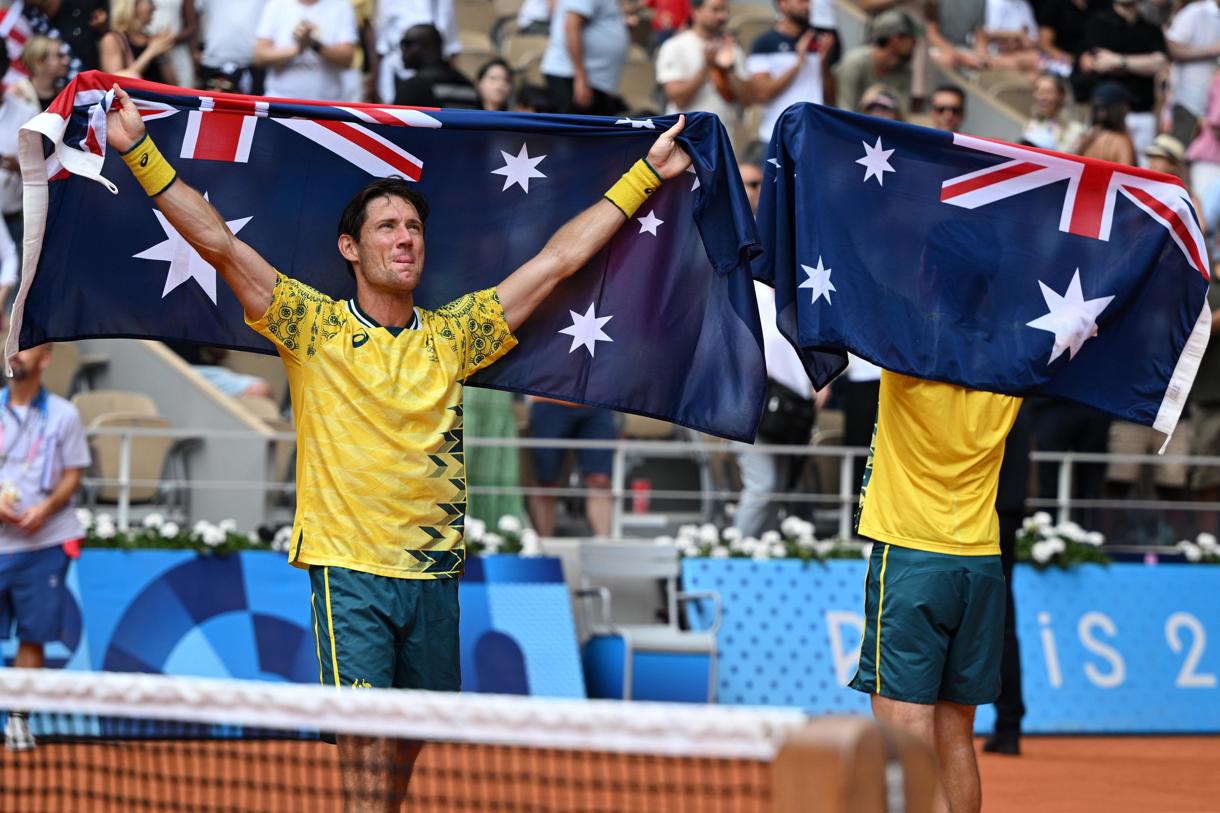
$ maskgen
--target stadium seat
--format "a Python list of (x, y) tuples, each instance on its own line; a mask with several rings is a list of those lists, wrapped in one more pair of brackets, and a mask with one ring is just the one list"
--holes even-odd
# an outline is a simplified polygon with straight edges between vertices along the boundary
[(496, 5), (492, 0), (455, 0), (453, 7), (455, 20), (459, 29), (459, 35), (463, 42), (463, 48), (467, 48), (465, 35), (468, 31), (481, 33), (485, 36), (489, 35), (492, 28), (499, 16)]
[(76, 346), (70, 343), (59, 343), (54, 346), (50, 362), (43, 374), (42, 380), (45, 387), (51, 392), (66, 398), (71, 397), (81, 365), (80, 360), (80, 353)]
[(84, 427), (90, 427), (99, 416), (112, 413), (124, 413), (156, 416), (158, 412), (155, 402), (148, 396), (142, 393), (120, 390), (95, 390), (76, 394), (71, 400), (80, 414)]
[[(837, 409), (824, 409), (818, 412), (814, 431), (811, 442), (812, 446), (838, 446), (843, 444), (844, 413)], [(819, 494), (837, 494), (840, 487), (840, 457), (824, 455), (813, 457)]]
[(473, 30), (463, 29), (458, 32), (462, 43), (462, 50), (457, 56), (457, 68), (473, 82), (476, 78), (478, 70), (487, 62), (492, 59), (497, 58), (498, 54), (488, 33)]
[(620, 80), (619, 93), (630, 111), (637, 111), (647, 109), (657, 109), (658, 103), (654, 64), (642, 47), (633, 44), (628, 52), (626, 63)]
[(267, 423), (281, 419), (280, 410), (275, 401), (266, 397), (255, 395), (242, 395), (236, 399), (244, 408), (258, 419)]
[(736, 39), (745, 52), (749, 53), (754, 42), (757, 38), (771, 29), (775, 24), (776, 18), (774, 12), (768, 8), (760, 7), (749, 7), (733, 14), (730, 18), (728, 25), (728, 30)]
[(1020, 117), (1025, 117), (1029, 115), (1033, 100), (1033, 85), (1023, 78), (1013, 80), (1007, 80), (996, 84), (991, 87), (989, 92), (997, 102), (1008, 107), (1013, 113)]
[(271, 386), (275, 403), (280, 407), (281, 411), (289, 406), (289, 398), (287, 374), (283, 363), (278, 355), (251, 352), (231, 351), (224, 358), (223, 365), (232, 371), (261, 378)]
[[(580, 548), (580, 588), (574, 593), (585, 612), (585, 629), (590, 636), (582, 649), (586, 681), (589, 697), (684, 702), (715, 702), (717, 634), (721, 619), (719, 594), (713, 592), (691, 593), (679, 592), (680, 556), (676, 547), (652, 543), (584, 542)], [(656, 589), (658, 581), (664, 585), (667, 621), (660, 623), (619, 623), (614, 616), (623, 612), (613, 600), (614, 593)], [(707, 628), (700, 631), (681, 630), (678, 618), (690, 602), (700, 601), (698, 616), (710, 618)]]
[[(167, 472), (167, 467), (176, 444), (172, 438), (152, 436), (133, 436), (131, 440), (130, 466), (128, 476), (133, 481), (144, 481), (159, 483)], [(91, 443), (94, 475), (104, 480), (118, 480), (121, 475), (122, 436), (109, 434), (93, 436)], [(98, 416), (88, 424), (90, 429), (106, 428), (165, 429), (170, 427), (169, 421), (161, 416), (137, 412), (112, 412)], [(178, 508), (185, 517), (186, 487), (174, 486), (164, 489), (159, 485), (132, 485), (129, 494), (129, 502), (134, 505), (152, 503), (164, 504), (167, 509)], [(117, 503), (120, 498), (120, 488), (117, 484), (107, 483), (93, 490), (87, 496), (92, 503)], [(171, 479), (185, 480), (185, 465), (178, 470), (168, 472)]]

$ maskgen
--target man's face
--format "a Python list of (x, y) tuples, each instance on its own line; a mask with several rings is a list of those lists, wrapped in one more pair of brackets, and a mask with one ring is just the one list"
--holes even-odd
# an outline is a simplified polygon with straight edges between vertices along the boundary
[(11, 361), (12, 375), (12, 380), (24, 380), (40, 376), (50, 359), (50, 350), (48, 345), (42, 345), (18, 352)]
[(915, 45), (915, 37), (909, 34), (900, 34), (891, 38), (890, 42), (892, 51), (904, 62), (909, 61), (912, 56)]
[(1062, 106), (1063, 98), (1059, 84), (1051, 77), (1045, 76), (1038, 79), (1034, 86), (1033, 100), (1035, 113), (1045, 118), (1053, 118), (1058, 114)]
[(739, 170), (751, 207), (752, 211), (756, 213), (759, 205), (763, 175), (763, 171), (759, 166), (752, 164), (739, 164)]
[(1147, 168), (1153, 171), (1160, 172), (1177, 177), (1181, 176), (1180, 168), (1178, 164), (1167, 158), (1150, 154), (1147, 158)]
[(723, 33), (729, 17), (728, 0), (706, 0), (701, 6), (692, 10), (692, 21), (696, 29), (705, 36), (717, 36)]
[(786, 16), (795, 23), (802, 26), (808, 26), (810, 18), (810, 0), (779, 0), (778, 5), (779, 10)]
[(353, 264), (358, 279), (363, 279), (369, 286), (396, 293), (411, 293), (417, 286), (421, 278), (425, 257), (424, 227), (415, 207), (403, 198), (389, 195), (369, 201), (366, 208), (366, 218), (357, 241), (346, 235), (340, 237), (339, 250), (347, 260)]
[(929, 118), (932, 127), (949, 132), (958, 132), (964, 120), (964, 111), (961, 98), (957, 94), (946, 91), (939, 91), (932, 95), (930, 103)]

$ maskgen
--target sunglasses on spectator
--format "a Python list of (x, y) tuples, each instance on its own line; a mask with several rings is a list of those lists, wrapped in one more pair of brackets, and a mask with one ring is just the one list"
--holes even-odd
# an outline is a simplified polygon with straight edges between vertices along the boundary
[(936, 105), (932, 107), (933, 111), (939, 114), (952, 113), (960, 116), (963, 112), (963, 107), (959, 106), (941, 105)]

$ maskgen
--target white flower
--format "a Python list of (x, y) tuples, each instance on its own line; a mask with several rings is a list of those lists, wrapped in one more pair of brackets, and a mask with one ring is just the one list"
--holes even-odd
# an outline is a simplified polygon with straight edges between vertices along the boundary
[(1068, 521), (1055, 526), (1052, 532), (1061, 538), (1076, 542), (1083, 542), (1085, 537), (1085, 532), (1076, 522)]
[(731, 551), (745, 553), (752, 549), (757, 544), (757, 540), (750, 538), (740, 538), (728, 541), (728, 546)]
[(472, 542), (480, 542), (486, 531), (486, 524), (483, 520), (475, 518), (467, 518), (464, 527), (464, 534), (467, 539)]
[(700, 549), (692, 543), (683, 543), (678, 546), (682, 557), (687, 558), (698, 557), (700, 554)]
[(277, 544), (283, 544), (285, 551), (291, 541), (293, 529), (291, 525), (283, 525), (275, 532), (273, 539), (273, 545)]
[(482, 537), (482, 542), (489, 552), (495, 553), (505, 542), (504, 538), (498, 534), (494, 533), (487, 533)]
[(778, 531), (772, 530), (767, 530), (761, 536), (760, 541), (765, 544), (770, 545), (774, 543), (782, 541), (782, 536)]
[(773, 543), (769, 548), (770, 557), (780, 559), (786, 558), (787, 552), (786, 546), (781, 542), (779, 543)]
[(763, 561), (768, 560), (771, 558), (768, 545), (763, 544), (756, 547), (756, 548), (751, 554), (751, 559), (758, 561)]
[(1039, 544), (1047, 545), (1047, 549), (1053, 554), (1060, 554), (1066, 552), (1066, 544), (1062, 538), (1054, 537)]
[(677, 532), (679, 541), (685, 540), (696, 541), (699, 539), (699, 527), (692, 524), (687, 524), (679, 527)]
[(98, 538), (106, 540), (114, 538), (117, 532), (114, 523), (99, 523), (94, 527), (93, 532)]
[(815, 541), (813, 545), (813, 549), (819, 558), (824, 557), (831, 553), (836, 547), (835, 542), (829, 540), (825, 541)]
[(781, 523), (780, 530), (783, 535), (787, 537), (795, 537), (801, 534), (801, 531), (804, 525), (804, 521), (795, 516), (787, 516)]
[(107, 522), (111, 524), (115, 524), (115, 520), (114, 516), (104, 512), (96, 515), (96, 521), (100, 523), (103, 522)]
[(709, 545), (713, 545), (720, 541), (720, 531), (714, 524), (706, 523), (699, 528), (698, 533), (699, 542)]
[(180, 532), (179, 526), (173, 522), (166, 522), (159, 527), (158, 531), (161, 537), (167, 539), (171, 539), (177, 537)]
[(250, 545), (257, 546), (261, 544), (262, 540), (257, 532), (250, 532), (246, 534), (247, 541)]
[(1023, 520), (1021, 528), (1022, 531), (1029, 531), (1038, 527), (1033, 517), (1027, 517)]
[(1048, 541), (1044, 540), (1036, 543), (1032, 546), (1031, 553), (1035, 561), (1042, 564), (1048, 563), (1051, 559), (1053, 555), (1053, 551)]
[(1187, 545), (1183, 550), (1183, 554), (1188, 562), (1199, 562), (1203, 557), (1203, 552), (1200, 547), (1192, 543), (1188, 543)]
[(1034, 514), (1032, 518), (1033, 523), (1037, 528), (1045, 530), (1050, 528), (1053, 523), (1053, 519), (1050, 514), (1044, 511), (1039, 511)]
[(218, 523), (218, 528), (226, 532), (236, 532), (237, 528), (237, 524), (235, 520), (231, 519), (225, 519)]
[(818, 542), (814, 536), (810, 535), (802, 535), (797, 538), (796, 543), (799, 548), (807, 551), (812, 550), (816, 550)]
[(725, 541), (732, 542), (741, 540), (744, 536), (742, 531), (738, 528), (729, 526), (722, 533), (722, 537)]
[(192, 526), (192, 533), (202, 536), (208, 531), (216, 527), (206, 520), (199, 520)]
[(163, 516), (157, 513), (150, 513), (143, 518), (142, 523), (143, 527), (149, 529), (155, 529), (160, 527), (165, 521)]
[(730, 554), (729, 549), (723, 546), (718, 545), (713, 547), (710, 553), (710, 557), (719, 559), (729, 558)]
[(520, 532), (523, 527), (521, 520), (517, 517), (513, 515), (504, 515), (499, 518), (497, 525), (500, 532), (504, 534), (515, 534)]
[(94, 519), (92, 512), (88, 509), (84, 508), (77, 508), (75, 511), (75, 515), (81, 526), (87, 530), (92, 526)]
[(208, 528), (201, 534), (203, 543), (210, 547), (217, 547), (224, 544), (228, 535), (218, 527), (213, 526)]
[(1099, 547), (1104, 544), (1105, 538), (1102, 533), (1095, 531), (1087, 532), (1084, 540), (1086, 544), (1095, 547)]
[(522, 547), (520, 555), (526, 557), (542, 556), (544, 552), (542, 548), (539, 535), (532, 529), (527, 528), (522, 530), (520, 539)]
[(1208, 551), (1215, 551), (1218, 546), (1217, 539), (1212, 533), (1202, 532), (1197, 535), (1196, 544), (1201, 548)]

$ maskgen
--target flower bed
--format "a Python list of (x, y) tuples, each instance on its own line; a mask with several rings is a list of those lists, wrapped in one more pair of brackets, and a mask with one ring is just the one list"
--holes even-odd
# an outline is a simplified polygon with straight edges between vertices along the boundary
[(656, 544), (677, 545), (683, 557), (746, 558), (755, 560), (792, 559), (821, 562), (832, 559), (867, 559), (871, 552), (871, 544), (845, 543), (838, 539), (819, 540), (815, 537), (813, 524), (797, 517), (789, 517), (783, 520), (779, 531), (766, 531), (758, 538), (746, 537), (736, 528), (721, 529), (710, 523), (702, 525), (685, 525), (679, 528), (677, 538), (665, 536), (656, 538)]
[(291, 536), (291, 526), (284, 526), (274, 533), (266, 536), (255, 533), (238, 533), (235, 520), (227, 519), (214, 524), (202, 519), (189, 528), (184, 528), (156, 513), (146, 515), (138, 524), (125, 529), (119, 528), (114, 517), (107, 513), (95, 513), (83, 508), (76, 511), (78, 519), (85, 530), (83, 544), (88, 547), (132, 550), (153, 549), (182, 549), (193, 550), (202, 555), (221, 555), (244, 550), (271, 550), (286, 552)]

